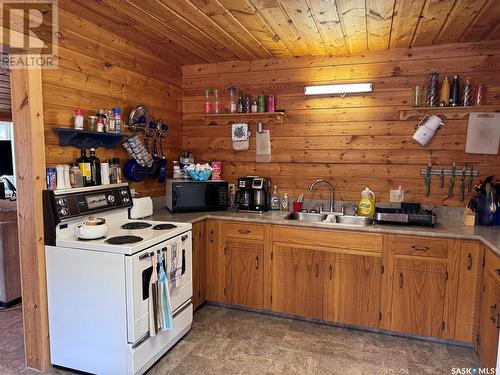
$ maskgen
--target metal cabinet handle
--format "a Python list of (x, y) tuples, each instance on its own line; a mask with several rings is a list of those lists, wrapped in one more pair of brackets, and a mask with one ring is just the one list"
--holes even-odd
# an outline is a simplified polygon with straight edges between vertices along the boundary
[(403, 273), (401, 272), (399, 276), (399, 287), (402, 288), (403, 288)]
[(412, 248), (417, 251), (427, 251), (431, 249), (427, 246), (413, 245)]
[(472, 266), (472, 256), (469, 252), (467, 259), (467, 270), (471, 270)]
[(498, 305), (494, 304), (490, 306), (489, 318), (494, 322), (495, 322), (495, 317), (493, 316), (497, 306)]
[(252, 232), (249, 230), (245, 230), (241, 229), (237, 231), (241, 234), (248, 234)]
[(316, 263), (315, 268), (315, 276), (318, 277), (319, 275), (319, 267)]
[(254, 268), (258, 269), (259, 267), (259, 256), (256, 256), (255, 261), (256, 267)]
[(496, 274), (499, 275), (500, 275), (500, 269), (498, 268), (496, 269), (495, 270)]
[(333, 266), (331, 265), (329, 265), (329, 279), (332, 280), (333, 276)]

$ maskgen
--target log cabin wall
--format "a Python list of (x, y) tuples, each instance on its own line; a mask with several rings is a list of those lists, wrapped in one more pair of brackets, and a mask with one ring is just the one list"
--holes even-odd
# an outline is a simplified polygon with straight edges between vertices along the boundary
[[(71, 147), (59, 147), (57, 135), (53, 132), (52, 127), (73, 127), (73, 112), (76, 107), (84, 109), (85, 119), (100, 108), (122, 107), (122, 122), (127, 120), (131, 108), (139, 104), (148, 106), (154, 118), (161, 118), (169, 124), (169, 133), (164, 145), (169, 159), (178, 157), (182, 139), (181, 96), (181, 66), (170, 56), (163, 55), (148, 46), (147, 41), (125, 39), (96, 25), (101, 21), (98, 14), (93, 14), (96, 24), (82, 19), (75, 14), (86, 14), (84, 9), (75, 2), (64, 1), (60, 3), (59, 28), (59, 69), (44, 70), (42, 75), (43, 87), (46, 151), (47, 166), (73, 162), (80, 154), (79, 148)], [(150, 176), (144, 183), (131, 185), (139, 191), (154, 196), (164, 195), (164, 184), (160, 184)], [(103, 162), (111, 157), (119, 157), (122, 166), (129, 158), (120, 144), (114, 149), (98, 148), (96, 154)], [(110, 13), (104, 21), (109, 22)]]
[[(412, 89), (416, 84), (425, 85), (430, 72), (438, 72), (440, 78), (458, 73), (462, 78), (470, 77), (474, 83), (483, 83), (487, 88), (486, 104), (500, 107), (500, 42), (474, 43), (392, 50), (347, 57), (318, 57), (229, 62), (183, 66), (183, 148), (194, 152), (195, 160), (222, 160), (223, 178), (233, 182), (240, 176), (249, 175), (269, 176), (279, 188), (280, 195), (286, 192), (294, 196), (304, 192), (306, 197), (327, 198), (326, 189), (310, 194), (306, 192), (311, 182), (318, 178), (326, 178), (336, 185), (335, 200), (359, 200), (361, 190), (367, 185), (376, 193), (378, 201), (389, 201), (389, 189), (397, 189), (400, 184), (405, 190), (405, 200), (435, 205), (462, 206), (458, 199), (459, 182), (457, 178), (453, 198), (447, 198), (448, 177), (444, 189), (439, 188), (437, 179), (433, 177), (430, 196), (426, 197), (424, 179), (418, 172), (430, 162), (437, 168), (449, 168), (454, 161), (458, 166), (471, 165), (481, 173), (481, 178), (490, 174), (500, 175), (500, 159), (498, 155), (465, 154), (467, 119), (446, 120), (445, 125), (427, 146), (422, 147), (411, 140), (418, 119), (400, 120), (399, 107), (409, 106)], [(204, 98), (202, 92), (203, 87), (227, 88), (230, 84), (254, 96), (271, 93), (277, 95), (277, 108), (287, 111), (284, 124), (264, 126), (271, 130), (272, 150), (272, 163), (255, 163), (255, 124), (251, 125), (252, 136), (249, 151), (233, 151), (229, 125), (204, 125), (201, 119)], [(373, 82), (373, 92), (366, 95), (341, 97), (317, 96), (304, 97), (304, 85), (338, 83)]]

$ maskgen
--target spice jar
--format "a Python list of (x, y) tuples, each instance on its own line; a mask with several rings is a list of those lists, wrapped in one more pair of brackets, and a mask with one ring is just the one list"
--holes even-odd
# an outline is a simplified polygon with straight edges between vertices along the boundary
[(87, 127), (89, 131), (96, 131), (97, 117), (97, 116), (92, 115), (88, 117), (88, 123)]

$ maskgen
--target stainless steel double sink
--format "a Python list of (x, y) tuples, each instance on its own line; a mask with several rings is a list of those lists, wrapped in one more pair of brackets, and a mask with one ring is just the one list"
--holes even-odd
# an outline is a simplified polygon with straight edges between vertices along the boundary
[[(330, 224), (340, 224), (358, 226), (364, 226), (371, 225), (374, 219), (361, 216), (344, 215), (339, 213), (340, 214), (334, 214), (335, 222), (332, 221)], [(320, 213), (298, 212), (293, 212), (286, 215), (283, 219), (289, 220), (293, 220), (307, 222), (323, 222), (327, 218), (328, 214), (326, 213)]]

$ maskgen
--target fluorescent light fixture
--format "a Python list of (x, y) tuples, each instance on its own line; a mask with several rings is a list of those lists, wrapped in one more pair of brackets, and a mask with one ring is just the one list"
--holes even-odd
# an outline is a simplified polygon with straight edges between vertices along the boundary
[(357, 93), (372, 92), (372, 83), (357, 83), (353, 84), (340, 84), (326, 85), (310, 86), (306, 86), (304, 91), (306, 95), (318, 95), (337, 94), (344, 95), (350, 93)]

